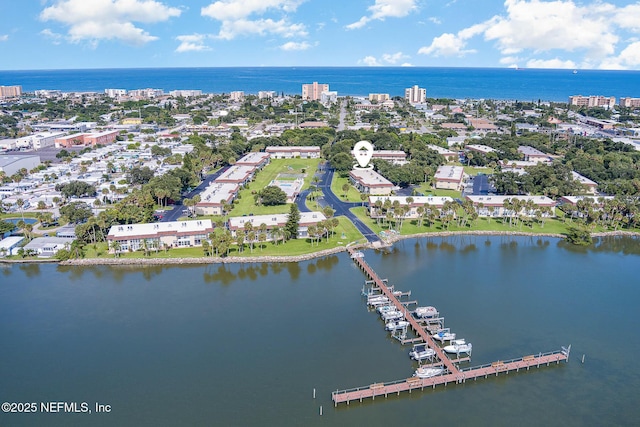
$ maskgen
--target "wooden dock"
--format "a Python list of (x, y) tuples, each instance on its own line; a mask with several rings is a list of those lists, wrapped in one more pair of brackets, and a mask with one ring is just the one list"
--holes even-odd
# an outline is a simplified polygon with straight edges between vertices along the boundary
[[(469, 356), (451, 360), (444, 352), (440, 346), (435, 343), (427, 329), (429, 325), (425, 325), (419, 320), (414, 318), (403, 303), (395, 296), (388, 285), (388, 281), (380, 279), (373, 269), (367, 264), (363, 257), (351, 257), (367, 277), (367, 284), (375, 285), (389, 300), (397, 309), (405, 314), (405, 318), (409, 323), (417, 337), (406, 341), (421, 341), (425, 343), (436, 352), (437, 361), (434, 365), (444, 366), (449, 373), (424, 379), (413, 377), (385, 383), (376, 383), (366, 386), (345, 390), (337, 390), (331, 394), (335, 405), (344, 402), (348, 404), (353, 401), (382, 396), (386, 397), (390, 394), (399, 394), (404, 391), (410, 391), (429, 387), (434, 388), (438, 385), (446, 385), (452, 383), (463, 383), (470, 379), (485, 378), (502, 373), (508, 374), (513, 371), (518, 372), (522, 369), (528, 370), (532, 367), (548, 366), (552, 363), (558, 364), (562, 361), (568, 361), (571, 346), (558, 351), (529, 355), (506, 361), (497, 361), (489, 364), (471, 368), (460, 369), (456, 363), (470, 360)], [(349, 248), (351, 254), (355, 251)]]

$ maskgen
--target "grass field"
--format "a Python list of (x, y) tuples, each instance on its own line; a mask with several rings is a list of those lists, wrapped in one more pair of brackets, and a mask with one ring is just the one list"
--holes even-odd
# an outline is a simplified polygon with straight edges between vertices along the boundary
[(425, 183), (421, 183), (415, 190), (427, 196), (429, 195), (434, 196), (440, 196), (444, 197), (446, 196), (454, 198), (461, 198), (461, 192), (459, 191), (443, 189), (435, 189), (431, 187), (431, 185)]
[[(337, 175), (339, 174), (334, 174), (331, 185), (331, 189), (333, 193), (343, 201), (350, 202), (361, 202), (360, 196), (360, 192), (356, 188), (352, 186), (348, 177), (341, 177)], [(344, 193), (341, 187), (345, 184), (349, 184), (349, 189), (347, 193), (347, 198), (343, 197)]]
[(279, 213), (288, 213), (290, 208), (288, 204), (275, 206), (257, 206), (254, 199), (254, 194), (265, 187), (280, 174), (302, 173), (303, 168), (306, 175), (302, 189), (308, 188), (321, 159), (273, 159), (267, 166), (257, 173), (254, 179), (247, 187), (238, 193), (237, 202), (234, 207), (228, 215), (235, 216), (239, 216), (251, 214), (257, 215)]

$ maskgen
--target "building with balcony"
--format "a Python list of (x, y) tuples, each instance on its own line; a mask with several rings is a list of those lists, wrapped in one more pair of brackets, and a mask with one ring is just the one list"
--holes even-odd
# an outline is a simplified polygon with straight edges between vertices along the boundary
[(269, 154), (273, 159), (286, 158), (319, 158), (321, 154), (321, 150), (320, 147), (314, 146), (270, 146), (265, 148), (265, 152)]
[(412, 87), (405, 89), (405, 99), (411, 104), (422, 104), (426, 102), (426, 88), (420, 88), (417, 84)]
[(349, 174), (350, 180), (355, 187), (362, 193), (373, 195), (390, 195), (394, 187), (391, 182), (378, 173), (371, 169), (353, 169)]
[(456, 166), (440, 165), (436, 171), (434, 178), (434, 184), (436, 189), (448, 189), (457, 191), (461, 190), (464, 176), (464, 169), (460, 166)]
[(146, 247), (150, 250), (161, 250), (165, 248), (202, 246), (202, 242), (208, 238), (208, 234), (215, 230), (210, 219), (197, 220), (123, 225), (115, 225), (110, 228), (107, 238), (110, 253), (115, 253), (114, 242), (117, 242), (117, 252), (135, 251)]
[(319, 84), (318, 82), (314, 82), (311, 84), (302, 84), (302, 100), (320, 101), (323, 92), (329, 92), (329, 84)]
[[(270, 214), (266, 215), (232, 217), (228, 219), (228, 227), (233, 237), (236, 238), (239, 232), (246, 230), (246, 223), (251, 224), (252, 230), (259, 230), (261, 224), (265, 224), (267, 228), (266, 237), (268, 242), (273, 240), (272, 230), (278, 228), (282, 228), (286, 225), (288, 218), (288, 214)], [(298, 231), (298, 238), (304, 238), (308, 237), (308, 227), (316, 224), (327, 219), (322, 212), (300, 212), (300, 217)]]

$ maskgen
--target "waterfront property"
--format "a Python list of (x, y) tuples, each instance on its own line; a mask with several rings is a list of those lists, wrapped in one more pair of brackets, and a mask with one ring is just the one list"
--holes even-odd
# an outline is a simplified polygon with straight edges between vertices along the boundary
[[(0, 257), (10, 256), (12, 255), (16, 255), (21, 243), (25, 240), (23, 236), (10, 236), (0, 240)], [(0, 234), (0, 239), (2, 236)]]
[[(536, 211), (540, 211), (543, 217), (555, 217), (555, 212), (556, 202), (548, 197), (544, 196), (503, 195), (491, 195), (487, 196), (471, 195), (466, 195), (466, 199), (472, 202), (477, 212), (480, 217), (506, 217), (516, 215), (520, 215), (528, 217), (535, 217)], [(513, 201), (517, 201), (522, 204), (517, 211), (514, 210)]]
[(195, 213), (201, 215), (224, 215), (223, 207), (232, 203), (239, 189), (239, 185), (235, 183), (218, 182), (214, 181), (200, 194), (201, 200), (195, 206)]
[[(415, 197), (403, 196), (369, 196), (369, 215), (373, 218), (384, 218), (383, 207), (387, 199), (392, 207), (395, 202), (398, 202), (399, 206), (407, 206), (410, 207), (404, 217), (414, 219), (421, 216), (418, 208), (422, 207), (426, 213), (434, 209), (436, 209), (441, 212), (446, 202), (453, 202), (453, 198), (449, 197), (413, 196)], [(407, 200), (410, 198), (413, 199), (411, 203)], [(380, 208), (376, 207), (380, 204)]]
[(348, 173), (352, 183), (355, 188), (362, 193), (374, 195), (389, 195), (393, 189), (393, 184), (381, 175), (373, 170), (371, 169), (354, 169)]
[(446, 189), (459, 191), (462, 187), (464, 175), (464, 168), (460, 166), (443, 165), (438, 167), (434, 176), (435, 186), (436, 189)]
[(43, 258), (49, 258), (54, 256), (60, 250), (69, 248), (74, 239), (73, 238), (55, 237), (42, 237), (34, 239), (23, 247), (26, 252), (31, 251), (35, 252), (38, 257)]
[[(268, 214), (266, 215), (246, 216), (229, 218), (228, 223), (228, 227), (234, 239), (240, 231), (245, 231), (249, 228), (248, 223), (253, 230), (259, 230), (262, 224), (266, 224), (266, 241), (274, 240), (273, 230), (282, 228), (286, 225), (288, 218), (288, 214)], [(298, 231), (298, 238), (304, 238), (308, 237), (308, 227), (316, 224), (327, 219), (324, 214), (320, 212), (300, 212), (300, 217)]]
[(135, 251), (146, 247), (150, 249), (159, 249), (173, 247), (184, 247), (201, 246), (203, 241), (207, 239), (208, 234), (214, 231), (212, 221), (208, 219), (198, 220), (165, 222), (157, 223), (148, 223), (125, 225), (115, 225), (110, 228), (107, 238), (110, 253), (131, 251)]

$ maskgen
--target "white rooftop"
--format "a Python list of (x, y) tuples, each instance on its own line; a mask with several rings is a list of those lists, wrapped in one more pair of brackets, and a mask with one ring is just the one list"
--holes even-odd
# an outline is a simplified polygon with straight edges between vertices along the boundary
[(247, 154), (235, 162), (239, 165), (246, 164), (255, 164), (260, 163), (269, 158), (271, 156), (267, 153), (263, 152), (252, 152)]
[(487, 196), (473, 195), (464, 196), (474, 203), (482, 203), (486, 205), (501, 205), (508, 199), (512, 201), (515, 199), (522, 201), (526, 201), (530, 200), (539, 205), (546, 205), (555, 206), (556, 202), (548, 197), (546, 196), (507, 195), (491, 195)]
[[(453, 201), (453, 198), (449, 197), (441, 196), (411, 196), (413, 199), (412, 205), (422, 205), (426, 204), (431, 205), (441, 205), (448, 201)], [(402, 205), (408, 205), (407, 199), (409, 196), (369, 196), (369, 200), (370, 204), (374, 204), (377, 200), (381, 200), (384, 203), (387, 199), (392, 203), (397, 201)]]
[(584, 185), (593, 186), (597, 186), (598, 184), (594, 181), (593, 181), (586, 177), (574, 171), (571, 172), (571, 173), (574, 180), (578, 181), (579, 182)]
[(470, 144), (466, 145), (466, 148), (476, 151), (484, 153), (494, 152), (497, 151), (493, 148), (485, 145), (477, 144)]
[(461, 181), (463, 177), (464, 171), (463, 167), (458, 166), (440, 165), (436, 171), (435, 176), (436, 180)]
[(216, 179), (216, 181), (230, 180), (231, 181), (242, 181), (255, 170), (255, 166), (241, 165), (234, 165), (229, 168)]
[(111, 227), (108, 234), (109, 238), (128, 238), (134, 236), (147, 236), (151, 237), (163, 233), (186, 233), (188, 234), (200, 232), (204, 234), (208, 233), (213, 229), (213, 225), (211, 219), (204, 219), (200, 220), (178, 221), (155, 223), (150, 223), (123, 225), (115, 225)]
[(373, 170), (371, 169), (353, 169), (350, 173), (353, 177), (366, 186), (393, 186), (393, 184), (381, 175)]
[[(254, 228), (258, 227), (263, 223), (267, 225), (267, 227), (282, 226), (286, 224), (288, 218), (288, 214), (269, 214), (267, 215), (233, 217), (229, 218), (229, 227), (234, 229), (243, 228), (246, 222), (250, 222)], [(315, 223), (326, 220), (326, 218), (324, 214), (320, 212), (300, 212), (300, 224), (306, 224)]]
[(219, 204), (223, 201), (228, 202), (231, 197), (238, 191), (238, 185), (234, 183), (220, 183), (212, 182), (200, 195), (201, 199), (201, 203), (208, 203)]

